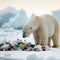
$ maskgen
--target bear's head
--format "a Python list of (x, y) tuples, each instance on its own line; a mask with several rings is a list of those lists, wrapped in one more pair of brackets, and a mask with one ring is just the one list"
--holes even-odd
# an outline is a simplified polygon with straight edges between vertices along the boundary
[(35, 17), (35, 18), (25, 25), (23, 29), (23, 38), (27, 37), (32, 33), (36, 31), (39, 27), (40, 23), (40, 18), (39, 17)]
[(28, 37), (34, 30), (33, 26), (29, 25), (26, 25), (23, 29), (23, 38)]

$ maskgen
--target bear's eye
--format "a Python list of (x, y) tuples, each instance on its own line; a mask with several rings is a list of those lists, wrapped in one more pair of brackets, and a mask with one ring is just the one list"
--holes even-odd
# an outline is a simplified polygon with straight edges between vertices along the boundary
[(29, 28), (32, 29), (32, 27)]

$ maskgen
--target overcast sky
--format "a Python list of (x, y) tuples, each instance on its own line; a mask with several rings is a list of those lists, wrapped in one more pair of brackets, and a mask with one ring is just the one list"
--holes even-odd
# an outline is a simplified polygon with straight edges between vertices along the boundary
[(10, 6), (14, 7), (18, 10), (22, 9), (21, 8), (25, 9), (28, 15), (31, 15), (29, 14), (33, 13), (37, 15), (40, 15), (45, 13), (49, 13), (51, 11), (55, 10), (60, 9), (60, 0), (0, 0), (0, 10), (4, 9), (5, 8)]

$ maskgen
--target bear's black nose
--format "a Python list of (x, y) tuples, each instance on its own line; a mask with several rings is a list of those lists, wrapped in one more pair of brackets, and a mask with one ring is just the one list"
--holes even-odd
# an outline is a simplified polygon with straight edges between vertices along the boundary
[(23, 34), (23, 38), (27, 37), (26, 36), (24, 32)]

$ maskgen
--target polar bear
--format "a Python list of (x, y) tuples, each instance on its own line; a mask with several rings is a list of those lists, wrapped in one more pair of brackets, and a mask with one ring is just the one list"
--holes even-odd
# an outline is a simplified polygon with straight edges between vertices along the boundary
[(54, 46), (56, 46), (58, 49), (60, 47), (59, 42), (59, 25), (56, 19), (56, 18), (51, 15), (46, 14), (41, 16), (36, 16), (29, 22), (24, 26), (23, 31), (23, 38), (28, 37), (32, 32), (35, 40), (36, 45), (41, 44), (44, 46), (50, 45), (50, 41), (52, 38)]

